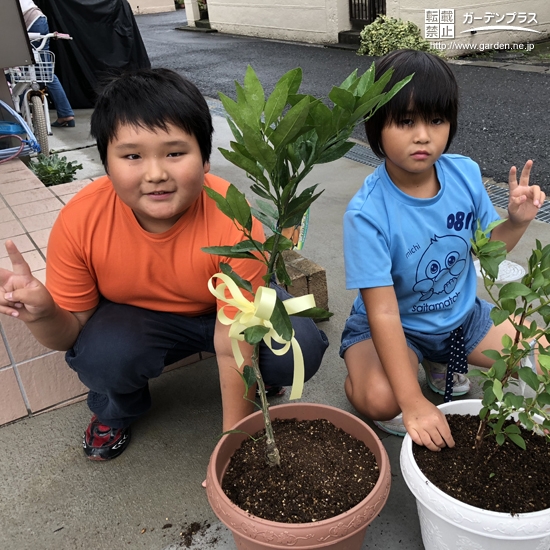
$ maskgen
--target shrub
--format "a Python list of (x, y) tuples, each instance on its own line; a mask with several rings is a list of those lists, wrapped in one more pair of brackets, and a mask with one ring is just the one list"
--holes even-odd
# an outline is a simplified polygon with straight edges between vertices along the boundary
[(360, 36), (361, 42), (357, 54), (361, 55), (382, 56), (399, 49), (410, 49), (429, 52), (438, 55), (440, 54), (439, 50), (432, 48), (431, 43), (422, 37), (420, 28), (414, 22), (400, 20), (380, 14), (372, 24), (366, 26), (361, 32)]
[(29, 167), (45, 186), (51, 186), (70, 182), (76, 179), (74, 176), (77, 170), (83, 169), (82, 164), (78, 164), (74, 161), (68, 162), (66, 156), (60, 157), (56, 154), (49, 155), (39, 154), (36, 161), (31, 161)]

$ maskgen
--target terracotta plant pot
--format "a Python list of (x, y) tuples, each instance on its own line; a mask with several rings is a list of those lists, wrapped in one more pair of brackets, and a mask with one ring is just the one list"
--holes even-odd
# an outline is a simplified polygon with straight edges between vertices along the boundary
[[(317, 522), (294, 524), (273, 522), (246, 513), (227, 498), (221, 487), (221, 482), (233, 454), (247, 436), (243, 434), (227, 434), (220, 439), (210, 459), (207, 474), (207, 494), (210, 505), (220, 520), (232, 531), (236, 545), (239, 550), (252, 550), (286, 548), (314, 549), (319, 548), (335, 550), (361, 550), (367, 527), (376, 517), (386, 502), (389, 492), (391, 479), (389, 460), (383, 445), (372, 429), (354, 415), (330, 406), (306, 403), (277, 405), (269, 409), (272, 419), (289, 419), (296, 418), (300, 420), (326, 419), (349, 434), (364, 442), (376, 457), (380, 475), (379, 479), (371, 493), (355, 507), (344, 513), (333, 518)], [(263, 428), (263, 421), (260, 410), (237, 424), (234, 428), (252, 434)]]
[[(425, 550), (548, 550), (550, 546), (550, 510), (513, 515), (485, 510), (461, 502), (448, 495), (433, 485), (424, 475), (417, 465), (412, 452), (412, 439), (407, 435), (404, 440), (400, 454), (401, 470), (406, 483), (416, 499)], [(478, 415), (481, 408), (481, 400), (462, 400), (438, 406), (446, 414), (465, 414)]]

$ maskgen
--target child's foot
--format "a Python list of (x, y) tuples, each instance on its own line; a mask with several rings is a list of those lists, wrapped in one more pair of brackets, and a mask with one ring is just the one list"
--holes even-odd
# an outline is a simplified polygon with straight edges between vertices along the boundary
[(131, 435), (130, 427), (124, 428), (112, 428), (106, 425), (102, 425), (96, 415), (93, 416), (84, 434), (83, 445), (84, 452), (90, 460), (103, 461), (115, 458), (121, 454), (129, 444)]
[(378, 428), (387, 433), (398, 436), (403, 437), (405, 436), (407, 432), (403, 422), (402, 414), (400, 414), (392, 419), (385, 421), (372, 421)]
[[(428, 385), (433, 391), (441, 395), (445, 395), (445, 387), (447, 371), (447, 365), (445, 364), (433, 362), (423, 358), (422, 365), (424, 368)], [(464, 395), (470, 391), (470, 381), (465, 375), (457, 373), (453, 373), (453, 391), (452, 395), (455, 397)]]

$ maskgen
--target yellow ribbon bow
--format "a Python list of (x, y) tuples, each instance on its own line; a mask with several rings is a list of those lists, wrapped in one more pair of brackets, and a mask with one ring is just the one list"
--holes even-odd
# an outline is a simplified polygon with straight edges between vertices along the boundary
[[(230, 277), (221, 272), (212, 276), (208, 283), (209, 290), (216, 298), (239, 310), (233, 319), (229, 318), (224, 311), (225, 305), (218, 312), (218, 320), (223, 324), (230, 327), (229, 332), (233, 353), (239, 367), (243, 366), (244, 360), (237, 341), (244, 341), (244, 329), (255, 326), (264, 326), (270, 330), (263, 337), (264, 342), (275, 355), (284, 355), (292, 346), (294, 362), (293, 384), (290, 399), (296, 399), (301, 397), (303, 390), (305, 372), (302, 352), (293, 332), (291, 340), (287, 341), (280, 337), (270, 321), (276, 302), (276, 290), (266, 287), (259, 287), (257, 291), (253, 302), (244, 297), (240, 289)], [(315, 307), (315, 300), (312, 294), (300, 297), (288, 299), (283, 301), (286, 311), (290, 315)], [(273, 349), (272, 341), (284, 346), (279, 349)], [(216, 277), (222, 280), (215, 288), (213, 282)], [(226, 289), (229, 293), (230, 297), (226, 297)]]

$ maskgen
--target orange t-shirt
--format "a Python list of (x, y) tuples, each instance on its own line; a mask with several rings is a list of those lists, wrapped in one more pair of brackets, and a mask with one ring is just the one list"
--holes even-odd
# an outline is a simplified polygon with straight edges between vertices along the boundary
[[(97, 305), (101, 296), (117, 303), (190, 316), (196, 316), (215, 311), (225, 304), (217, 302), (206, 286), (210, 277), (220, 271), (219, 262), (229, 263), (235, 272), (252, 283), (254, 290), (263, 284), (262, 276), (266, 273), (265, 265), (255, 260), (225, 258), (203, 252), (201, 247), (233, 245), (243, 240), (243, 235), (204, 192), (182, 217), (166, 232), (156, 234), (145, 231), (138, 223), (132, 211), (116, 194), (109, 178), (105, 176), (91, 183), (74, 196), (61, 211), (52, 229), (47, 250), (46, 285), (58, 305), (67, 310), (76, 312), (89, 310)], [(207, 173), (204, 183), (225, 197), (229, 182)], [(263, 241), (263, 227), (254, 218), (253, 233), (255, 239)]]

